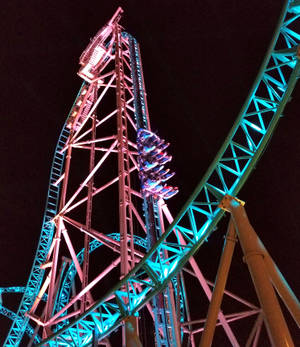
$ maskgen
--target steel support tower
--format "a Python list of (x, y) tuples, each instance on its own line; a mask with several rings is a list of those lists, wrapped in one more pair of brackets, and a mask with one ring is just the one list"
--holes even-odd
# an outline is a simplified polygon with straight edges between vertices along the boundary
[[(102, 344), (110, 345), (109, 336), (121, 326), (120, 345), (140, 345), (139, 337), (141, 316), (154, 322), (152, 337), (153, 345), (164, 346), (196, 345), (195, 336), (205, 328), (194, 326), (206, 320), (192, 320), (189, 312), (188, 297), (183, 273), (195, 276), (209, 301), (212, 297), (212, 284), (205, 279), (193, 256), (213, 231), (225, 211), (219, 203), (228, 195), (236, 197), (264, 150), (291, 95), (300, 71), (299, 54), (299, 31), (300, 3), (289, 0), (285, 5), (271, 44), (253, 87), (233, 127), (216, 157), (177, 217), (173, 218), (165, 201), (177, 193), (178, 189), (165, 183), (173, 174), (166, 168), (171, 158), (166, 151), (168, 144), (151, 131), (139, 46), (136, 40), (119, 25), (122, 9), (118, 9), (112, 18), (93, 38), (80, 58), (81, 67), (78, 74), (84, 80), (59, 137), (53, 160), (46, 206), (40, 239), (31, 273), (26, 288), (1, 288), (1, 295), (7, 292), (24, 292), (18, 311), (14, 313), (0, 304), (1, 313), (14, 321), (3, 346), (24, 345), (24, 333), (29, 336), (29, 345), (52, 346), (88, 346)], [(261, 309), (232, 293), (224, 292), (246, 307), (244, 311), (226, 315), (222, 310), (217, 312), (218, 320), (232, 346), (239, 346), (238, 335), (233, 331), (230, 322), (257, 314), (256, 323), (250, 331), (249, 346), (257, 344), (263, 314)]]

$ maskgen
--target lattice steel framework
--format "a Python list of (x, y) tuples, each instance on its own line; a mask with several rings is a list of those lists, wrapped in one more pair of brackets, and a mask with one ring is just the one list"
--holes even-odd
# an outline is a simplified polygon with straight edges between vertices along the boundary
[[(166, 293), (172, 289), (169, 285), (188, 260), (209, 299), (211, 295), (209, 287), (193, 257), (195, 253), (215, 228), (224, 212), (217, 206), (225, 194), (236, 196), (263, 152), (286, 105), (289, 100), (299, 74), (299, 29), (300, 1), (287, 1), (269, 49), (253, 87), (233, 127), (212, 164), (174, 221), (164, 201), (159, 199), (153, 203), (152, 198), (144, 199), (144, 210), (147, 215), (151, 206), (158, 209), (159, 220), (167, 219), (171, 224), (166, 231), (161, 226), (161, 237), (144, 256), (145, 239), (133, 234), (133, 215), (142, 232), (149, 226), (144, 223), (139, 211), (132, 203), (133, 196), (141, 197), (141, 193), (130, 182), (132, 172), (139, 169), (136, 158), (136, 145), (130, 138), (127, 123), (134, 129), (150, 127), (138, 44), (132, 36), (122, 31), (115, 16), (105, 30), (99, 32), (81, 58), (82, 68), (80, 73), (86, 80), (79, 92), (63, 129), (56, 149), (51, 173), (49, 191), (41, 237), (32, 271), (21, 303), (4, 346), (18, 346), (28, 325), (29, 317), (43, 329), (41, 346), (88, 346), (96, 335), (98, 339), (106, 337), (125, 321), (126, 317), (134, 315), (145, 305), (153, 312), (150, 306), (150, 300), (167, 287)], [(121, 221), (120, 234), (106, 235), (91, 228), (92, 201), (94, 196), (117, 182), (122, 193), (119, 201)], [(121, 254), (92, 282), (100, 280), (107, 272), (121, 263), (121, 280), (100, 299), (94, 300), (88, 276), (89, 256), (101, 243)], [(66, 195), (71, 152), (76, 148), (89, 149), (89, 173), (72, 195)], [(119, 173), (99, 188), (95, 188), (94, 174), (102, 165), (105, 159), (113, 153), (119, 156)], [(99, 118), (96, 117), (96, 109), (107, 91), (114, 88), (118, 90), (117, 108)], [(65, 226), (70, 226), (83, 232), (85, 248), (77, 256)], [(96, 129), (116, 115), (118, 119), (118, 133), (107, 137), (96, 137)], [(59, 241), (63, 235), (72, 260), (62, 260), (58, 271)], [(231, 343), (239, 345), (228, 324), (231, 318), (220, 313), (219, 318)], [(71, 211), (85, 204), (87, 220), (80, 222), (69, 216)], [(48, 287), (47, 305), (38, 317), (34, 312)], [(75, 299), (69, 299), (76, 273), (81, 283), (81, 291), (73, 293)], [(251, 310), (251, 314), (261, 312), (255, 306), (243, 301)], [(182, 323), (182, 332), (193, 336), (194, 331), (185, 328)], [(97, 63), (89, 66), (84, 62), (87, 58)], [(109, 64), (116, 61), (116, 68), (109, 71)], [(62, 186), (60, 206), (58, 206), (60, 185)], [(105, 154), (97, 161), (97, 151)], [(157, 335), (164, 336), (157, 324)], [(76, 300), (81, 302), (76, 310), (74, 305)], [(100, 143), (106, 143), (107, 147), (98, 147)], [(101, 49), (95, 44), (101, 40)], [(44, 273), (47, 268), (47, 275), (43, 281)], [(191, 336), (191, 345), (195, 345)]]
[[(81, 67), (79, 74), (85, 81), (80, 89), (66, 122), (55, 153), (46, 212), (47, 242), (45, 247), (45, 234), (40, 243), (37, 258), (32, 275), (41, 274), (35, 282), (30, 279), (6, 343), (15, 345), (20, 342), (29, 318), (42, 327), (42, 334), (44, 338), (67, 323), (68, 319), (86, 311), (93, 301), (91, 291), (106, 275), (120, 264), (120, 277), (124, 277), (145, 252), (137, 250), (146, 243), (135, 233), (153, 234), (147, 248), (155, 241), (157, 235), (161, 235), (164, 229), (163, 222), (160, 218), (158, 201), (162, 195), (141, 193), (136, 173), (141, 170), (137, 156), (136, 133), (137, 129), (150, 129), (139, 49), (136, 40), (122, 30), (118, 23), (122, 10), (119, 8), (109, 23), (98, 32), (80, 58)], [(105, 235), (92, 228), (92, 216), (95, 197), (112, 188), (109, 195), (116, 195), (112, 187), (117, 184), (119, 194), (119, 235)], [(90, 254), (99, 247), (100, 241), (109, 249), (121, 254), (91, 282), (89, 278)], [(169, 344), (174, 345), (174, 331), (178, 330), (175, 315), (156, 305), (154, 309), (149, 305), (149, 309), (154, 319), (163, 318), (166, 324), (158, 329), (157, 341), (161, 346), (161, 338), (168, 336)], [(88, 173), (78, 186), (74, 172), (86, 170), (86, 163), (72, 171), (74, 152), (79, 149), (89, 153)], [(106, 170), (111, 171), (112, 157), (117, 155), (118, 170), (113, 173), (114, 179), (98, 178), (100, 169), (108, 162)], [(75, 229), (82, 231), (84, 235), (83, 250), (77, 249), (73, 234)], [(162, 298), (170, 307), (173, 300), (168, 292)], [(47, 297), (46, 303), (41, 312), (41, 296)], [(33, 339), (39, 342), (37, 327)], [(146, 216), (146, 224), (142, 217), (142, 205)], [(184, 313), (184, 303), (181, 299), (180, 308)], [(138, 206), (132, 201), (139, 197)], [(114, 105), (110, 111), (105, 111), (110, 105)], [(161, 187), (170, 193), (171, 186), (166, 189)], [(79, 161), (84, 161), (82, 153)], [(76, 275), (80, 278), (78, 285)]]

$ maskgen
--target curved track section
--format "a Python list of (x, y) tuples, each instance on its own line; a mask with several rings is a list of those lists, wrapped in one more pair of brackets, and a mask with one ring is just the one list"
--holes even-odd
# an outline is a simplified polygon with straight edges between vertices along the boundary
[[(28, 322), (28, 318), (24, 315), (31, 307), (39, 291), (44, 275), (44, 271), (40, 266), (45, 263), (52, 241), (54, 229), (54, 224), (51, 222), (53, 218), (57, 213), (60, 190), (60, 184), (57, 182), (63, 173), (64, 158), (65, 154), (62, 150), (65, 145), (69, 135), (69, 130), (66, 122), (64, 125), (59, 137), (55, 150), (51, 168), (47, 199), (43, 219), (40, 237), (34, 261), (24, 294), (22, 298), (17, 312), (7, 337), (3, 346), (18, 346), (26, 329)], [(75, 104), (77, 99), (76, 97), (74, 104)], [(80, 95), (80, 90), (78, 95)], [(83, 87), (83, 84), (80, 89)]]
[[(24, 293), (26, 289), (26, 287), (3, 287), (1, 288), (0, 289), (0, 314), (14, 321), (18, 318), (17, 317), (16, 313), (4, 306), (2, 302), (1, 302), (3, 294), (7, 294)], [(25, 329), (25, 333), (31, 338), (34, 334), (34, 328), (29, 324), (27, 324)], [(41, 340), (39, 336), (35, 336), (33, 342), (36, 343), (40, 342)], [(42, 298), (45, 299), (45, 298), (46, 297)]]
[[(0, 305), (0, 314), (14, 321), (17, 318), (16, 313), (7, 308), (2, 305)], [(34, 330), (33, 327), (29, 324), (28, 323), (25, 329), (25, 333), (31, 338), (34, 334)], [(37, 336), (35, 336), (34, 341), (34, 343), (38, 343), (40, 342), (40, 338)]]

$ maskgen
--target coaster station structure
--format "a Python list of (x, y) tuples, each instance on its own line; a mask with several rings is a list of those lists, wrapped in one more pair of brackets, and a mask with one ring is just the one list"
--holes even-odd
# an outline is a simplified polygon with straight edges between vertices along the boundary
[[(165, 167), (171, 158), (166, 151), (168, 144), (151, 131), (140, 53), (137, 41), (119, 25), (122, 9), (118, 9), (110, 21), (97, 33), (81, 56), (79, 76), (84, 80), (59, 137), (51, 169), (49, 188), (40, 240), (30, 276), (26, 288), (2, 288), (0, 293), (24, 291), (18, 311), (14, 313), (0, 304), (1, 313), (14, 320), (3, 346), (22, 346), (25, 332), (29, 337), (29, 345), (52, 346), (85, 346), (103, 344), (109, 345), (109, 336), (121, 326), (122, 345), (141, 344), (138, 337), (139, 311), (145, 306), (154, 322), (153, 344), (160, 346), (195, 345), (195, 334), (203, 331), (203, 327), (195, 329), (189, 311), (188, 299), (182, 269), (196, 277), (207, 298), (211, 301), (212, 291), (193, 256), (214, 229), (226, 209), (232, 212), (235, 225), (245, 253), (242, 228), (235, 213), (234, 203), (241, 204), (236, 196), (263, 152), (290, 97), (299, 74), (299, 30), (300, 2), (287, 0), (272, 41), (256, 80), (238, 117), (215, 159), (178, 216), (174, 220), (165, 201), (177, 193), (178, 189), (165, 183), (173, 174)], [(268, 306), (257, 288), (262, 284), (253, 278), (262, 309), (231, 293), (225, 292), (247, 307), (247, 311), (226, 315), (216, 306), (215, 326), (217, 318), (232, 346), (239, 346), (238, 339), (229, 323), (252, 315), (258, 315), (248, 339), (249, 346), (257, 344), (263, 318)], [(281, 330), (278, 337), (274, 331), (272, 319), (264, 318), (272, 342), (284, 347), (281, 337), (292, 344), (288, 329)], [(283, 296), (288, 307), (299, 325), (299, 302), (288, 289)], [(232, 205), (220, 204), (226, 196)], [(117, 206), (117, 212), (104, 212), (104, 205), (111, 211)], [(278, 285), (276, 289), (282, 294), (286, 287)], [(187, 269), (187, 262), (192, 270)]]

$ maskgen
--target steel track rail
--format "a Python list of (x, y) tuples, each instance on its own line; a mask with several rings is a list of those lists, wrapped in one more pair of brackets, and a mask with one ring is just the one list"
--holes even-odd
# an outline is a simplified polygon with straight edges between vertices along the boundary
[[(14, 321), (16, 318), (16, 313), (15, 313), (11, 310), (0, 304), (0, 314)], [(25, 332), (28, 336), (30, 339), (34, 334), (34, 328), (29, 324), (27, 324), (25, 330)], [(37, 343), (41, 341), (41, 339), (40, 338), (36, 336), (34, 339), (34, 343)]]
[[(13, 321), (17, 318), (17, 317), (16, 313), (4, 306), (1, 302), (1, 297), (3, 294), (7, 294), (24, 293), (26, 289), (26, 287), (1, 287), (0, 290), (0, 314), (8, 318)], [(25, 329), (25, 332), (28, 336), (30, 339), (34, 334), (34, 328), (29, 324), (28, 323)], [(40, 337), (36, 335), (33, 342), (37, 343), (41, 341)], [(44, 295), (43, 300), (47, 299)]]
[[(218, 206), (220, 200), (226, 194), (236, 196), (263, 153), (294, 88), (299, 75), (300, 67), (299, 58), (297, 54), (300, 39), (299, 30), (294, 29), (299, 24), (300, 10), (300, 2), (289, 0), (286, 4), (281, 14), (277, 28), (270, 46), (252, 89), (238, 117), (224, 143), (210, 167), (181, 211), (167, 231), (136, 267), (121, 281), (114, 286), (103, 298), (99, 300), (86, 312), (47, 339), (41, 342), (38, 346), (87, 346), (91, 343), (93, 334), (96, 329), (99, 337), (105, 337), (119, 326), (126, 317), (135, 313), (142, 307), (155, 295), (165, 288), (167, 284), (182, 268), (187, 261), (199, 248), (215, 228), (224, 212)], [(163, 259), (159, 256), (168, 250), (169, 259)], [(135, 292), (135, 283), (139, 284), (140, 292)], [(122, 288), (128, 288), (125, 293)], [(179, 242), (183, 238), (185, 242)]]
[[(35, 257), (23, 297), (22, 298), (17, 312), (3, 346), (7, 347), (11, 346), (12, 347), (18, 346), (26, 330), (29, 319), (24, 314), (29, 311), (38, 293), (44, 277), (44, 270), (41, 269), (41, 266), (45, 261), (51, 245), (54, 229), (54, 225), (51, 221), (57, 212), (60, 190), (60, 185), (56, 183), (63, 173), (64, 159), (65, 153), (61, 151), (65, 145), (69, 135), (69, 130), (66, 122), (63, 127), (57, 142), (51, 167), (49, 184), (44, 215), (41, 229), (41, 233)], [(75, 104), (80, 91), (79, 92), (74, 103)]]

